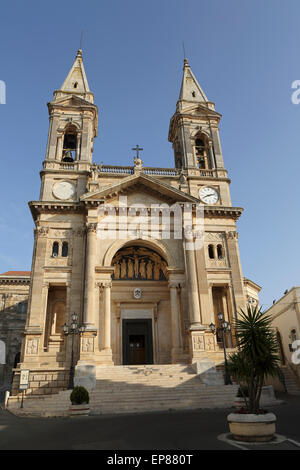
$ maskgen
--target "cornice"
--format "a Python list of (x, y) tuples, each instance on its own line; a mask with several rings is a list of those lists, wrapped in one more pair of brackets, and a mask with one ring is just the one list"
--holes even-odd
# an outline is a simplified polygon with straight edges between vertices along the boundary
[(22, 285), (30, 285), (30, 276), (21, 276), (17, 278), (11, 277), (1, 277), (0, 275), (0, 285), (17, 285), (15, 284)]
[(83, 205), (79, 202), (69, 202), (47, 201), (30, 201), (28, 204), (32, 214), (34, 221), (38, 215), (47, 212), (51, 213), (64, 212), (83, 212)]
[(204, 206), (204, 209), (205, 215), (216, 217), (228, 217), (232, 218), (236, 220), (240, 217), (243, 211), (243, 208), (239, 207), (215, 206)]

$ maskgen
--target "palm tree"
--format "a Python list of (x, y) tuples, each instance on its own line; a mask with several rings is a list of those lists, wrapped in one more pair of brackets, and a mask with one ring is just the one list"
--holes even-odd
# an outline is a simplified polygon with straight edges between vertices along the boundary
[[(235, 330), (238, 343), (238, 351), (233, 354), (229, 357), (228, 366), (230, 372), (232, 376), (240, 385), (240, 389), (244, 397), (246, 409), (250, 413), (257, 413), (260, 407), (259, 405), (262, 389), (266, 376), (274, 376), (279, 375), (280, 371), (279, 366), (280, 358), (278, 354), (278, 345), (275, 332), (271, 325), (272, 317), (262, 312), (260, 308), (256, 307), (247, 306), (247, 311), (241, 310), (238, 317), (235, 322)], [(248, 398), (243, 393), (243, 385), (246, 385), (248, 392)]]

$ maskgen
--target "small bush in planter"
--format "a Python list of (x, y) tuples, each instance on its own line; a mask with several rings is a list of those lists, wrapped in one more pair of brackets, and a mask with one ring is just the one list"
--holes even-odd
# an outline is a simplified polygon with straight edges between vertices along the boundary
[(80, 386), (76, 386), (73, 390), (70, 395), (70, 398), (72, 405), (88, 404), (89, 402), (89, 394), (87, 390), (84, 387)]

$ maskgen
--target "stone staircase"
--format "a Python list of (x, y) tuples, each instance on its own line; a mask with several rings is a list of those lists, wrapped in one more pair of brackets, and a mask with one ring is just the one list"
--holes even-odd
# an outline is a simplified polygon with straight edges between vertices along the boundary
[[(130, 366), (96, 366), (96, 386), (90, 393), (90, 410), (93, 415), (100, 414), (129, 413), (159, 411), (197, 409), (206, 408), (225, 408), (232, 407), (237, 389), (236, 385), (229, 386), (221, 385), (209, 386), (201, 382), (201, 375), (196, 374), (190, 365), (152, 365)], [(55, 395), (39, 398), (29, 398), (24, 401), (24, 409), (19, 409), (20, 404), (13, 401), (9, 402), (9, 408), (14, 414), (33, 416), (68, 416), (70, 391), (64, 391)]]
[(291, 395), (300, 395), (300, 384), (294, 372), (287, 366), (281, 366), (280, 368), (283, 374), (284, 378), (285, 385), (287, 393)]

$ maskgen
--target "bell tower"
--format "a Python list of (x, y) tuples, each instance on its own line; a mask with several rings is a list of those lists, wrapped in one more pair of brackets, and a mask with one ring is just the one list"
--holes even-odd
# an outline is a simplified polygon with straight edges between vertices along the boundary
[(171, 120), (169, 131), (169, 141), (173, 144), (175, 163), (176, 168), (184, 170), (188, 174), (194, 175), (196, 170), (197, 175), (205, 174), (205, 170), (211, 170), (224, 169), (222, 153), (219, 137), (219, 132), (218, 125), (221, 118), (220, 114), (216, 112), (214, 103), (208, 100), (193, 73), (187, 59), (184, 59), (183, 76), (179, 98), (177, 102), (176, 111)]
[(41, 175), (42, 181), (40, 199), (50, 201), (54, 199), (71, 200), (76, 201), (85, 190), (87, 177), (92, 161), (94, 139), (97, 135), (98, 119), (98, 109), (94, 102), (94, 96), (89, 88), (83, 64), (82, 51), (78, 50), (75, 60), (64, 82), (59, 90), (54, 91), (53, 100), (48, 103), (49, 119), (49, 131), (45, 158)]

